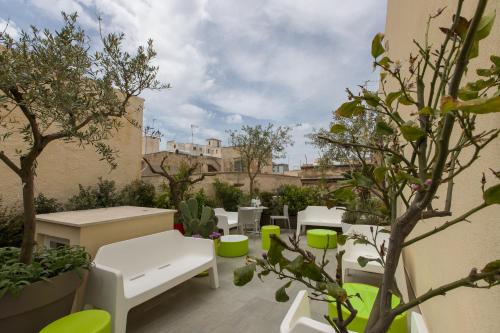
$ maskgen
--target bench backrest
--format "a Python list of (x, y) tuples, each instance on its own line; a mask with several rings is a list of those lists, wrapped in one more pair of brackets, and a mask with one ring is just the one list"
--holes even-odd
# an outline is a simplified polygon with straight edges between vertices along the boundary
[(328, 217), (330, 214), (328, 207), (324, 206), (307, 206), (305, 210), (305, 214), (306, 218), (309, 218)]
[(171, 230), (118, 242), (106, 245), (99, 248), (94, 261), (99, 264), (114, 268), (122, 272), (124, 276), (132, 276), (165, 263), (166, 264), (184, 253), (187, 249), (183, 249), (184, 238), (178, 230)]
[(223, 208), (214, 208), (214, 211), (215, 215), (227, 215), (227, 211)]

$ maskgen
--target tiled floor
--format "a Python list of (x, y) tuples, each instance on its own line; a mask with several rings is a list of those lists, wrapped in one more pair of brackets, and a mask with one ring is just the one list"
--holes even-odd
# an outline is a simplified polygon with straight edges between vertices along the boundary
[[(265, 276), (265, 284), (256, 278), (250, 283), (243, 287), (237, 287), (233, 285), (233, 269), (244, 265), (245, 258), (224, 258), (218, 257), (218, 264), (220, 288), (214, 290), (209, 287), (208, 277), (194, 278), (135, 308), (130, 311), (128, 321), (128, 332), (153, 333), (165, 332), (180, 333), (201, 333), (210, 332), (231, 333), (235, 332), (244, 333), (256, 333), (279, 332), (279, 326), (293, 299), (299, 289), (305, 289), (300, 285), (295, 283), (287, 290), (291, 300), (286, 303), (279, 303), (274, 300), (274, 293), (284, 282), (276, 279), (273, 275)], [(312, 302), (313, 315), (315, 319), (325, 321), (322, 317), (327, 311), (327, 305), (322, 302)], [(379, 275), (363, 274), (350, 276), (350, 280), (370, 283), (377, 283)], [(260, 240), (256, 237), (251, 237), (249, 242), (250, 250), (249, 255), (258, 255), (262, 253)], [(329, 250), (331, 257), (328, 272), (335, 272), (335, 250)], [(317, 251), (319, 255), (323, 251)]]

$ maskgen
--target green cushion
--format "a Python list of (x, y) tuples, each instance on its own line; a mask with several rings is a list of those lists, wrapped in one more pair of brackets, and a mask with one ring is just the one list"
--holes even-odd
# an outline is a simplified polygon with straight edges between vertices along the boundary
[(108, 312), (101, 310), (86, 310), (71, 314), (61, 318), (42, 329), (39, 333), (65, 333), (69, 332), (76, 333), (111, 333), (110, 319), (110, 315)]
[[(355, 295), (359, 293), (361, 297), (351, 297), (350, 300), (352, 305), (358, 312), (354, 320), (349, 324), (347, 328), (352, 331), (359, 332), (364, 332), (368, 319), (378, 292), (378, 288), (373, 286), (357, 283), (344, 283), (343, 287), (347, 292), (348, 295)], [(390, 328), (387, 332), (390, 333), (407, 333), (407, 312), (397, 316), (393, 322)], [(335, 303), (329, 303), (329, 314), (330, 318), (338, 317)], [(401, 302), (397, 296), (393, 296), (391, 301), (393, 309)], [(345, 318), (350, 314), (348, 310), (342, 307), (343, 318)]]
[(248, 252), (248, 237), (244, 235), (223, 235), (220, 239), (218, 250), (218, 255), (224, 257), (238, 257), (246, 255)]
[(266, 225), (261, 228), (262, 242), (262, 249), (267, 250), (269, 250), (270, 246), (270, 235), (273, 234), (280, 235), (280, 228), (279, 226), (271, 225)]
[(327, 248), (331, 249), (337, 247), (337, 236), (336, 232), (331, 230), (325, 229), (312, 229), (307, 231), (307, 245), (314, 248), (323, 249)]

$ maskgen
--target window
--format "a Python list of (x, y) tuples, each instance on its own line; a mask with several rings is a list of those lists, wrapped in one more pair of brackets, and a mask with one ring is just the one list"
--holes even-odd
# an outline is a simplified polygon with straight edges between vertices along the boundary
[(233, 171), (240, 172), (244, 171), (243, 170), (243, 168), (241, 159), (236, 159), (238, 160), (234, 160), (233, 165)]

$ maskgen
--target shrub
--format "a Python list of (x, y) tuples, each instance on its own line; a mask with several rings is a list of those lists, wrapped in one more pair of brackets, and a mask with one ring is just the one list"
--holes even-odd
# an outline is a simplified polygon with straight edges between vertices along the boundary
[(64, 210), (63, 209), (63, 205), (56, 200), (58, 199), (46, 197), (43, 193), (40, 193), (34, 200), (35, 206), (35, 210), (37, 214), (43, 214), (56, 212)]
[(62, 273), (74, 270), (78, 273), (80, 269), (89, 269), (91, 265), (91, 256), (81, 247), (73, 247), (63, 246), (52, 249), (42, 249), (34, 253), (32, 263), (28, 265), (19, 262), (20, 253), (20, 249), (16, 247), (6, 247), (0, 248), (0, 299), (8, 292), (16, 296), (27, 285), (35, 282), (57, 276)]
[(162, 184), (160, 188), (160, 190), (156, 195), (154, 199), (154, 207), (160, 208), (169, 209), (173, 208), (173, 205), (170, 199), (170, 193), (167, 184)]
[(225, 182), (221, 182), (220, 180), (216, 179), (213, 185), (215, 189), (215, 193), (216, 205), (220, 206), (229, 211), (236, 211), (239, 205), (243, 202), (245, 198), (242, 190), (230, 184)]
[(146, 207), (155, 207), (155, 189), (153, 185), (145, 182), (141, 180), (134, 180), (133, 182), (127, 185), (122, 189), (120, 193), (119, 200), (121, 204), (126, 205)]
[(323, 205), (322, 197), (320, 192), (317, 188), (309, 187), (301, 187), (293, 185), (284, 185), (278, 188), (277, 193), (280, 198), (282, 204), (287, 204), (289, 208), (289, 215), (296, 215), (298, 211), (304, 210), (307, 206)]
[(66, 206), (67, 210), (79, 210), (108, 207), (111, 207), (119, 205), (119, 196), (116, 191), (115, 181), (103, 180), (100, 176), (96, 187), (84, 187), (79, 183), (79, 194), (76, 195), (70, 198)]
[(0, 247), (16, 246), (20, 246), (22, 241), (23, 231), (23, 217), (18, 207), (15, 206), (9, 207), (4, 206), (0, 197)]

